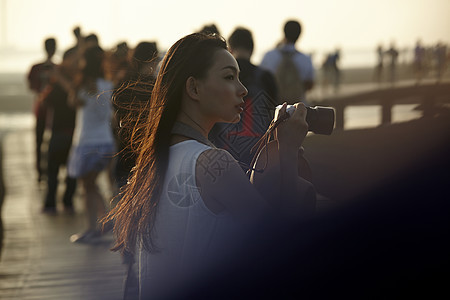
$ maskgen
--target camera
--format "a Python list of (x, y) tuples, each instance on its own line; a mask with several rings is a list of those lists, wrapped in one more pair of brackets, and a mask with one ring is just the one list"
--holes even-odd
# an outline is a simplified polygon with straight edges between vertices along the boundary
[[(335, 112), (333, 108), (329, 107), (317, 106), (311, 107), (306, 107), (307, 110), (306, 121), (308, 124), (308, 130), (316, 134), (329, 135), (333, 132), (335, 119)], [(292, 105), (287, 105), (286, 112), (290, 115), (295, 111), (295, 107)], [(282, 105), (278, 105), (276, 108), (277, 113), (282, 106)]]

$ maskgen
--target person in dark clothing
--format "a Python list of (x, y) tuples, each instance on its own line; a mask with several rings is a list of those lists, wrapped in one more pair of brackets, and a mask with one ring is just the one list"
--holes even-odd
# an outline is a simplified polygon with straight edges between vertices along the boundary
[(46, 109), (41, 100), (40, 94), (46, 87), (49, 82), (50, 74), (56, 66), (52, 60), (56, 50), (56, 40), (53, 38), (49, 38), (44, 41), (46, 56), (47, 56), (45, 61), (37, 64), (34, 64), (30, 70), (27, 78), (30, 90), (32, 90), (36, 95), (36, 100), (34, 104), (34, 112), (36, 120), (35, 128), (36, 154), (36, 169), (38, 173), (38, 181), (40, 182), (45, 172), (42, 169), (41, 163), (42, 151), (41, 147), (44, 140), (44, 135), (46, 123)]
[[(66, 51), (63, 56), (63, 60), (58, 71), (54, 73), (54, 77), (42, 95), (43, 102), (48, 108), (53, 110), (52, 131), (48, 149), (48, 188), (44, 208), (44, 212), (56, 212), (56, 194), (58, 183), (58, 175), (60, 167), (66, 164), (72, 142), (72, 138), (75, 125), (75, 120), (76, 112), (74, 108), (70, 107), (67, 101), (68, 95), (68, 88), (63, 82), (69, 82), (73, 76), (76, 66), (76, 49), (73, 48)], [(66, 175), (66, 187), (63, 201), (66, 212), (73, 212), (73, 206), (72, 199), (76, 189), (76, 179)]]
[(209, 34), (215, 34), (220, 35), (220, 32), (217, 26), (213, 23), (205, 25), (199, 31), (200, 33)]
[(228, 40), (230, 51), (236, 59), (239, 65), (240, 71), (240, 80), (246, 86), (248, 93), (244, 100), (245, 102), (244, 111), (240, 122), (235, 124), (223, 123), (217, 123), (211, 131), (209, 138), (217, 147), (225, 149), (231, 153), (241, 164), (244, 169), (248, 169), (252, 159), (253, 155), (250, 150), (265, 132), (273, 118), (274, 111), (277, 104), (277, 85), (274, 77), (270, 72), (252, 64), (250, 60), (253, 52), (254, 44), (252, 34), (248, 29), (242, 28), (237, 28), (232, 34)]
[(324, 70), (324, 89), (326, 93), (328, 89), (328, 84), (333, 84), (334, 88), (334, 92), (336, 93), (339, 91), (340, 79), (341, 75), (340, 70), (338, 64), (340, 57), (340, 51), (338, 48), (336, 51), (328, 54), (322, 66), (323, 72)]

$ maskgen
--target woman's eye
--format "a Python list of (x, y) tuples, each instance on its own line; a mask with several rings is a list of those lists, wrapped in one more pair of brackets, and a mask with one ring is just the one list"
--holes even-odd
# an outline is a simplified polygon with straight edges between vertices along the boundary
[(234, 78), (234, 75), (229, 75), (225, 77), (225, 79), (232, 80), (234, 80), (235, 76)]

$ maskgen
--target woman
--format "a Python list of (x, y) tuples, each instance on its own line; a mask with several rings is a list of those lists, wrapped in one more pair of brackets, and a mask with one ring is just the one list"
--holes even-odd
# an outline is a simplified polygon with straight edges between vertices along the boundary
[[(304, 181), (297, 181), (297, 166), (294, 162), (297, 158), (298, 150), (307, 132), (307, 125), (305, 119), (306, 109), (300, 103), (291, 117), (277, 128), (280, 168), (256, 177), (261, 183), (277, 176), (282, 178), (281, 185), (275, 189), (278, 197), (265, 198), (261, 195), (270, 195), (255, 182), (256, 188), (252, 184), (239, 165), (228, 152), (213, 147), (207, 139), (210, 130), (216, 122), (238, 122), (247, 90), (239, 80), (239, 67), (232, 55), (228, 52), (226, 42), (218, 36), (195, 33), (182, 38), (169, 49), (162, 62), (151, 97), (149, 117), (143, 126), (135, 129), (137, 133), (142, 132), (138, 143), (140, 151), (133, 173), (119, 203), (109, 217), (115, 219), (116, 250), (133, 252), (138, 245), (141, 298), (167, 291), (164, 284), (170, 282), (172, 289), (176, 281), (203, 264), (227, 241), (226, 234), (233, 233), (234, 220), (246, 222), (258, 219), (270, 208), (278, 211), (289, 210), (304, 205), (294, 194), (307, 190), (312, 186)], [(280, 112), (285, 112), (285, 105)]]
[(88, 229), (81, 233), (72, 235), (70, 239), (73, 242), (93, 242), (102, 235), (97, 221), (99, 217), (104, 216), (106, 212), (105, 202), (97, 184), (98, 174), (107, 168), (114, 154), (114, 140), (111, 125), (112, 110), (111, 97), (113, 89), (112, 83), (104, 78), (102, 65), (104, 52), (100, 47), (95, 46), (87, 49), (84, 54), (81, 83), (76, 91), (69, 96), (69, 101), (78, 108), (74, 140), (69, 161), (68, 171), (70, 176), (78, 178), (83, 186), (88, 223)]

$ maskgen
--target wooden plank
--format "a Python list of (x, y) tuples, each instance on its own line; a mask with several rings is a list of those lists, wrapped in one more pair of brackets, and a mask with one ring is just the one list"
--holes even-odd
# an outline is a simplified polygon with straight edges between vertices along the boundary
[(3, 167), (6, 190), (6, 194), (3, 210), (3, 219), (5, 227), (5, 237), (4, 250), (0, 267), (0, 299), (121, 299), (123, 279), (126, 267), (122, 264), (120, 255), (109, 250), (113, 241), (112, 235), (108, 235), (103, 238), (103, 242), (95, 245), (79, 244), (72, 244), (69, 240), (70, 235), (82, 230), (85, 222), (79, 192), (75, 201), (79, 209), (75, 215), (62, 214), (54, 215), (40, 214), (46, 187), (37, 183), (36, 176), (33, 166), (34, 159), (33, 134), (31, 129), (21, 132), (9, 132), (3, 139), (4, 160)]

